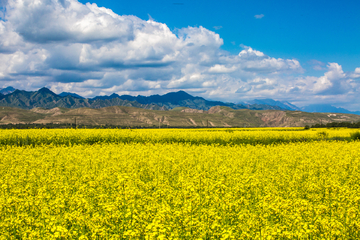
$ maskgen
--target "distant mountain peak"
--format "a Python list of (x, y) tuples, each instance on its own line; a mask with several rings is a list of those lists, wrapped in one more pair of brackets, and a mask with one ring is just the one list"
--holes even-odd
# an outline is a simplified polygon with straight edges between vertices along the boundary
[(112, 94), (108, 96), (108, 95), (97, 96), (91, 99), (94, 100), (109, 100), (115, 98), (120, 98), (120, 96), (118, 94), (114, 93), (112, 93)]
[(49, 89), (49, 88), (44, 87), (38, 90), (39, 93), (51, 93), (56, 94)]
[(0, 93), (4, 95), (10, 94), (11, 93), (15, 91), (16, 89), (11, 86), (8, 86), (8, 87), (1, 89), (0, 88)]
[(189, 99), (194, 99), (195, 97), (184, 91), (181, 90), (177, 92), (170, 92), (166, 94), (162, 95), (162, 97), (175, 97), (175, 98), (184, 100)]
[(194, 97), (193, 96), (186, 92), (182, 90), (180, 90), (176, 92), (170, 92), (164, 95), (170, 94), (174, 94), (188, 96)]

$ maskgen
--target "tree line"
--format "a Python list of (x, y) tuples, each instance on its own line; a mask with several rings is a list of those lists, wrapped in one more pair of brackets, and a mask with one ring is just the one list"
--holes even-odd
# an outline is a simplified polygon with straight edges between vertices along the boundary
[(355, 123), (347, 122), (330, 122), (332, 123), (322, 124), (316, 124), (311, 126), (311, 128), (343, 128), (360, 128), (360, 122)]

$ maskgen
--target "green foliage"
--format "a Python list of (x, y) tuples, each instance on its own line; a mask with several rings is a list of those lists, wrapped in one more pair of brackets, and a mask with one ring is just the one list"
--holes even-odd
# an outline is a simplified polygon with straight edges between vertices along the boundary
[(356, 132), (349, 134), (351, 135), (351, 139), (356, 140), (360, 140), (360, 132)]
[(307, 124), (304, 128), (305, 130), (309, 130), (310, 128), (309, 124), (308, 126)]
[(321, 138), (327, 138), (329, 134), (327, 132), (323, 131), (322, 132), (318, 132), (317, 135)]
[(311, 126), (311, 128), (337, 128), (341, 127), (352, 128), (360, 128), (360, 122), (353, 123), (349, 122), (330, 122), (332, 123), (322, 124), (316, 124)]

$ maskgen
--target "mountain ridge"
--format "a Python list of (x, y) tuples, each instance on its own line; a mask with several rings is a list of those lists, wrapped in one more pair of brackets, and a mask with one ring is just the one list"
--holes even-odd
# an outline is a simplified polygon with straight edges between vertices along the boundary
[(47, 108), (61, 107), (68, 108), (80, 108), (84, 107), (93, 108), (99, 108), (111, 106), (127, 106), (148, 109), (169, 110), (182, 107), (206, 111), (215, 106), (220, 106), (229, 107), (233, 109), (268, 110), (287, 110), (294, 111), (317, 112), (339, 113), (356, 114), (360, 115), (360, 111), (350, 111), (344, 108), (337, 108), (328, 104), (313, 104), (300, 108), (286, 101), (278, 101), (271, 99), (256, 99), (246, 102), (236, 103), (207, 100), (201, 97), (191, 95), (185, 91), (171, 92), (161, 95), (142, 96), (120, 95), (113, 93), (107, 96), (97, 96), (93, 98), (85, 98), (75, 93), (67, 92), (56, 94), (49, 89), (44, 87), (36, 91), (31, 91), (19, 90), (10, 86), (0, 90), (0, 106), (15, 107), (26, 109), (30, 109), (38, 107)]
[(136, 101), (142, 104), (146, 104), (153, 103), (167, 108), (168, 109), (173, 109), (179, 107), (186, 107), (201, 110), (208, 110), (212, 107), (217, 106), (224, 106), (229, 107), (233, 109), (240, 109), (263, 110), (281, 110), (282, 108), (278, 106), (274, 106), (263, 104), (250, 104), (246, 105), (242, 104), (229, 103), (218, 101), (207, 100), (201, 97), (196, 97), (189, 94), (184, 91), (180, 90), (181, 91), (167, 93), (163, 95), (155, 95), (147, 96), (137, 95), (139, 96), (124, 95), (118, 96), (120, 95), (114, 93), (108, 96), (98, 96), (92, 99), (107, 99), (118, 98), (131, 101)]
[(57, 95), (60, 95), (58, 96), (64, 97), (69, 96), (69, 95), (77, 98), (84, 99), (85, 99), (85, 98), (75, 93), (67, 92), (63, 92)]
[(340, 113), (355, 114), (360, 115), (360, 111), (351, 111), (344, 108), (339, 107), (335, 107), (329, 104), (312, 104), (301, 108), (302, 111), (311, 112), (321, 112), (336, 113)]
[(247, 103), (254, 104), (263, 104), (268, 105), (277, 106), (283, 109), (291, 110), (295, 111), (299, 111), (302, 110), (298, 107), (286, 101), (278, 101), (271, 99), (255, 99), (250, 101)]
[(164, 108), (154, 104), (150, 104), (146, 105), (135, 102), (131, 102), (126, 100), (122, 100), (118, 98), (107, 100), (99, 100), (83, 99), (79, 98), (69, 95), (62, 97), (56, 94), (47, 88), (42, 88), (37, 91), (30, 91), (18, 90), (18, 89), (11, 93), (2, 97), (0, 100), (0, 106), (5, 107), (13, 107), (25, 109), (30, 109), (39, 107), (46, 108), (50, 109), (55, 107), (72, 108), (80, 108), (84, 107), (95, 108), (100, 108), (110, 106), (125, 106), (142, 108), (147, 109), (151, 109), (164, 110)]

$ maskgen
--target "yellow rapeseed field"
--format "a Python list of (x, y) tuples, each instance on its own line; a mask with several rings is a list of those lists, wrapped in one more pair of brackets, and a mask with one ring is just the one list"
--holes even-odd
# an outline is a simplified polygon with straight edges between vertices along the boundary
[(74, 129), (62, 130), (0, 130), (0, 239), (360, 239), (360, 141), (350, 140), (350, 134), (356, 131), (347, 129), (305, 130), (299, 128), (271, 129), (209, 129), (107, 130)]

